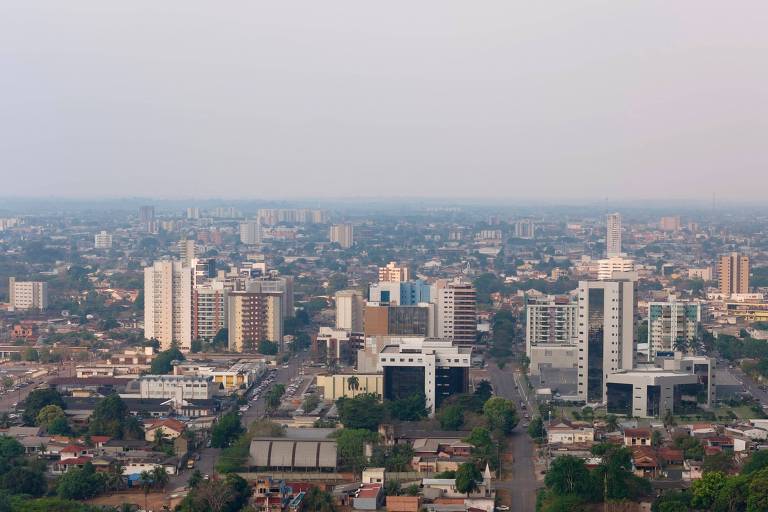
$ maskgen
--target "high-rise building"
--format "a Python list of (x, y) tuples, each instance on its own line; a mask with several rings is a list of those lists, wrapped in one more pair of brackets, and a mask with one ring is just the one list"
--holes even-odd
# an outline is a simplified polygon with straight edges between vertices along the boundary
[(749, 257), (735, 252), (721, 256), (718, 263), (718, 276), (720, 293), (729, 298), (732, 294), (743, 294), (749, 292)]
[(275, 273), (270, 273), (270, 275), (255, 277), (247, 281), (246, 287), (247, 291), (253, 292), (272, 293), (280, 294), (282, 303), (281, 310), (284, 318), (294, 317), (295, 313), (293, 285), (293, 278), (290, 276), (282, 276)]
[(193, 261), (196, 257), (196, 244), (194, 239), (181, 239), (178, 243), (179, 250), (180, 256), (180, 260), (184, 266), (191, 266)]
[(514, 227), (514, 234), (515, 238), (526, 239), (531, 239), (535, 238), (535, 224), (533, 220), (529, 219), (523, 219), (515, 222)]
[(192, 220), (196, 220), (200, 218), (200, 209), (197, 207), (189, 207), (186, 211), (186, 215), (187, 219)]
[(364, 310), (364, 336), (414, 336), (429, 337), (433, 336), (431, 325), (434, 314), (434, 305), (426, 303), (412, 306), (382, 305), (375, 303), (368, 303)]
[(229, 291), (226, 287), (224, 282), (218, 281), (211, 281), (207, 283), (195, 285), (193, 289), (192, 304), (192, 339), (197, 339), (209, 341), (213, 339), (219, 331), (227, 326), (227, 300)]
[(38, 310), (45, 310), (48, 305), (48, 283), (40, 281), (16, 281), (15, 277), (9, 277), (9, 311), (15, 311)]
[(260, 244), (262, 239), (261, 235), (261, 225), (259, 219), (254, 221), (248, 221), (240, 224), (240, 237), (241, 243), (248, 245), (253, 245)]
[(151, 223), (155, 221), (155, 210), (154, 206), (149, 205), (145, 206), (141, 206), (139, 209), (139, 219), (141, 223), (146, 224)]
[(189, 266), (193, 269), (193, 286), (201, 285), (214, 278), (217, 276), (216, 261), (214, 258), (196, 258), (191, 261)]
[(635, 301), (634, 282), (629, 280), (616, 280), (612, 281), (580, 281), (578, 292), (578, 349), (578, 398), (590, 403), (603, 402), (606, 398), (606, 379), (610, 374), (623, 369), (632, 369), (634, 360), (634, 307)]
[(282, 301), (280, 293), (268, 293), (245, 291), (229, 292), (228, 301), (228, 323), (227, 321), (229, 349), (236, 352), (254, 352), (258, 350), (259, 343), (263, 341), (276, 342), (282, 351), (283, 345), (283, 315), (281, 309)]
[(363, 332), (363, 321), (364, 299), (361, 293), (356, 290), (341, 290), (336, 292), (335, 296), (336, 306), (336, 329), (345, 329), (354, 332)]
[(398, 282), (407, 281), (410, 279), (409, 274), (409, 270), (407, 266), (400, 266), (395, 262), (389, 262), (387, 265), (378, 269), (378, 278), (379, 282)]
[(181, 351), (187, 351), (191, 348), (192, 331), (191, 327), (192, 311), (192, 268), (183, 266), (180, 261), (174, 261), (165, 260), (155, 262), (152, 266), (144, 268), (144, 336), (148, 339), (155, 338), (160, 342), (161, 350), (167, 350), (175, 343)]
[(468, 392), (469, 370), (471, 364), (472, 348), (459, 346), (450, 339), (414, 339), (405, 341), (398, 345), (386, 345), (379, 354), (379, 364), (384, 374), (384, 399), (391, 400), (408, 398), (416, 394), (424, 394), (426, 401), (426, 407), (432, 416), (443, 401), (452, 395)]
[(95, 249), (100, 250), (107, 250), (112, 248), (112, 235), (103, 230), (94, 236), (94, 245)]
[(622, 254), (621, 245), (622, 247), (622, 224), (621, 215), (618, 213), (607, 214), (606, 220), (607, 222), (606, 245), (606, 252), (608, 258), (620, 257)]
[(649, 359), (653, 360), (658, 355), (665, 353), (675, 352), (678, 338), (688, 343), (695, 338), (701, 318), (700, 304), (686, 301), (678, 301), (672, 298), (667, 302), (650, 302), (648, 308), (648, 329)]
[(634, 261), (630, 259), (621, 257), (611, 257), (609, 258), (598, 260), (598, 280), (611, 280), (616, 272), (634, 272)]
[(475, 344), (477, 339), (477, 302), (476, 291), (470, 281), (460, 277), (450, 281), (442, 280), (435, 283), (435, 295), (434, 299), (436, 310), (436, 337), (452, 339), (459, 344)]
[(659, 227), (661, 231), (673, 232), (680, 231), (681, 227), (681, 220), (679, 216), (666, 216), (661, 218), (659, 223)]
[(431, 295), (432, 287), (424, 281), (418, 280), (413, 281), (393, 282), (380, 282), (371, 284), (369, 288), (369, 299), (373, 302), (392, 305), (417, 305), (417, 304), (431, 301)]
[(534, 375), (540, 375), (542, 367), (555, 368), (577, 368), (577, 353), (578, 329), (577, 324), (578, 306), (567, 297), (560, 297), (550, 296), (542, 299), (531, 299), (526, 306), (526, 354), (530, 361), (530, 372)]
[(335, 224), (330, 227), (329, 238), (331, 243), (338, 243), (341, 248), (346, 249), (351, 248), (354, 243), (353, 230), (353, 225), (349, 223), (343, 224)]

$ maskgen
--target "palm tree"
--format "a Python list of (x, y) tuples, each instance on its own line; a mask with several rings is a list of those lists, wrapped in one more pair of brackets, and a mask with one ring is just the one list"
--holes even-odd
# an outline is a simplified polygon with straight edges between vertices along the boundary
[(148, 495), (150, 492), (153, 484), (152, 479), (152, 474), (148, 471), (142, 471), (140, 474), (140, 483), (141, 487), (144, 492), (145, 500), (145, 505), (144, 510), (148, 510)]
[(690, 350), (695, 354), (693, 355), (698, 355), (702, 353), (704, 346), (702, 340), (698, 337), (693, 337), (689, 342), (689, 346)]
[(312, 487), (306, 496), (306, 509), (316, 512), (336, 512), (336, 507), (333, 498), (330, 493), (322, 491), (317, 487)]
[(110, 464), (110, 465), (106, 474), (106, 483), (107, 487), (111, 490), (117, 491), (121, 489), (124, 484), (123, 473), (123, 466), (116, 462)]
[(162, 450), (164, 446), (166, 440), (166, 436), (162, 427), (160, 427), (155, 430), (154, 441), (154, 447), (159, 450)]
[(618, 428), (618, 419), (616, 415), (612, 414), (609, 414), (605, 416), (606, 427), (609, 432), (614, 432), (619, 429)]
[(161, 466), (155, 466), (151, 474), (155, 487), (159, 488), (164, 490), (169, 481), (169, 476), (165, 468)]
[(687, 340), (683, 337), (678, 337), (674, 342), (673, 347), (675, 351), (686, 353), (688, 349), (689, 345)]
[(359, 380), (357, 376), (352, 376), (348, 378), (347, 383), (348, 390), (357, 391), (359, 388)]

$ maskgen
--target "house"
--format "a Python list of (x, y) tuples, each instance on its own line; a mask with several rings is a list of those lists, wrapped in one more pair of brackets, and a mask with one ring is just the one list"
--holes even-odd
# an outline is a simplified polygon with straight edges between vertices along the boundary
[(651, 428), (626, 428), (624, 431), (624, 445), (629, 447), (640, 446), (651, 446)]
[(386, 508), (387, 512), (418, 512), (421, 510), (422, 502), (422, 498), (419, 496), (386, 496)]
[(740, 436), (746, 437), (752, 440), (764, 440), (768, 439), (768, 430), (749, 425), (736, 425), (736, 426), (725, 427), (725, 433)]
[(158, 432), (162, 432), (162, 435), (167, 439), (175, 439), (182, 435), (185, 429), (185, 425), (181, 422), (175, 419), (169, 418), (158, 420), (148, 420), (144, 422), (145, 438), (148, 441), (153, 442), (157, 439)]
[(684, 463), (682, 476), (683, 480), (690, 481), (701, 479), (703, 474), (703, 468), (702, 470), (703, 463), (700, 461), (689, 460), (685, 460)]
[(355, 509), (362, 510), (375, 510), (383, 505), (384, 499), (383, 484), (362, 484), (362, 486), (356, 493), (353, 500), (353, 505)]
[(647, 477), (651, 477), (655, 478), (661, 468), (661, 465), (654, 449), (649, 446), (634, 446), (632, 449), (632, 457), (633, 471), (636, 476), (645, 478)]
[(660, 447), (657, 453), (661, 463), (665, 466), (683, 465), (684, 460), (684, 454), (683, 450), (675, 449), (668, 447)]
[(714, 435), (718, 432), (715, 426), (709, 423), (696, 423), (691, 425), (690, 432), (691, 430), (691, 435), (698, 437), (705, 436)]
[(583, 426), (577, 426), (565, 419), (559, 419), (550, 423), (546, 429), (549, 444), (555, 443), (562, 444), (573, 444), (592, 443), (594, 440), (594, 428)]

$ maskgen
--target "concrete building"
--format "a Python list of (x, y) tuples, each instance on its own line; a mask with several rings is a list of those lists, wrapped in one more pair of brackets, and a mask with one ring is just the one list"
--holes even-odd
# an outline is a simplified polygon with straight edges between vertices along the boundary
[(323, 398), (326, 400), (331, 400), (335, 402), (338, 398), (345, 397), (352, 398), (361, 394), (373, 393), (380, 397), (384, 396), (383, 385), (383, 374), (368, 374), (356, 373), (353, 374), (318, 375), (316, 378), (316, 384), (318, 388), (322, 388)]
[(635, 268), (633, 260), (621, 257), (611, 257), (609, 258), (598, 260), (598, 272), (597, 276), (598, 280), (609, 280), (613, 279), (613, 275), (618, 272), (633, 272)]
[(424, 281), (418, 280), (394, 282), (380, 282), (371, 284), (369, 288), (369, 301), (382, 304), (397, 305), (416, 305), (420, 303), (431, 302), (432, 294), (432, 287)]
[(227, 304), (228, 311), (227, 320), (229, 350), (237, 352), (256, 352), (261, 341), (271, 341), (277, 343), (280, 349), (283, 350), (283, 327), (282, 298), (280, 293), (273, 293), (242, 291), (229, 292)]
[(154, 206), (147, 205), (139, 207), (139, 221), (144, 224), (151, 223), (155, 221), (155, 210)]
[(433, 328), (435, 313), (435, 304), (423, 303), (412, 306), (385, 305), (369, 302), (364, 308), (364, 332), (366, 337), (371, 336), (416, 336), (429, 337), (434, 336)]
[(138, 378), (139, 382), (140, 398), (157, 399), (167, 399), (174, 398), (178, 400), (204, 400), (211, 399), (214, 394), (216, 385), (211, 377), (180, 375), (145, 375)]
[(449, 339), (412, 339), (397, 345), (386, 345), (379, 355), (379, 364), (384, 374), (384, 398), (390, 400), (406, 398), (422, 392), (426, 400), (426, 406), (432, 416), (444, 400), (454, 394), (468, 392), (469, 379), (472, 351), (472, 347), (459, 347)]
[(103, 230), (94, 236), (94, 248), (98, 250), (108, 250), (112, 248), (112, 235)]
[(353, 225), (349, 223), (343, 224), (335, 224), (330, 226), (329, 237), (331, 243), (338, 243), (341, 248), (346, 249), (351, 248), (354, 243)]
[(209, 341), (213, 339), (220, 330), (227, 327), (227, 303), (229, 291), (221, 281), (212, 281), (207, 283), (194, 286), (192, 300), (192, 339), (197, 339)]
[(282, 303), (281, 308), (284, 319), (295, 316), (293, 277), (277, 275), (276, 271), (269, 274), (249, 279), (246, 284), (247, 291), (265, 293), (275, 293), (280, 295)]
[(326, 355), (326, 359), (329, 364), (338, 361), (343, 361), (348, 364), (354, 364), (356, 360), (357, 351), (363, 348), (364, 344), (364, 338), (362, 333), (354, 332), (343, 329), (335, 329), (325, 326), (320, 327), (315, 341), (317, 349), (324, 348)]
[(557, 368), (574, 368), (578, 366), (577, 350), (578, 332), (577, 322), (578, 314), (578, 305), (570, 301), (569, 297), (558, 297), (551, 296), (540, 299), (531, 299), (526, 306), (526, 354), (530, 361), (530, 372), (534, 375), (539, 375), (542, 367)]
[(678, 349), (675, 345), (678, 338), (689, 342), (695, 338), (701, 318), (701, 307), (699, 303), (675, 300), (672, 296), (668, 302), (650, 302), (648, 306), (648, 329), (649, 359), (653, 359), (658, 353), (673, 352)]
[(471, 282), (460, 277), (450, 281), (440, 280), (435, 285), (436, 329), (436, 337), (452, 339), (458, 344), (475, 344), (477, 339), (477, 304), (476, 291)]
[(680, 231), (681, 227), (681, 221), (680, 216), (665, 216), (661, 218), (659, 224), (659, 229), (662, 231), (671, 232), (675, 232)]
[(189, 220), (196, 220), (200, 219), (201, 215), (200, 214), (200, 209), (197, 207), (188, 207), (186, 210), (186, 218)]
[(727, 255), (720, 256), (718, 263), (718, 278), (720, 293), (727, 297), (733, 294), (744, 294), (749, 292), (749, 268), (750, 262), (748, 256), (734, 252)]
[(557, 419), (547, 425), (546, 430), (549, 444), (562, 444), (566, 445), (579, 444), (586, 444), (594, 442), (594, 429), (586, 426), (575, 426), (567, 420), (561, 419)]
[(619, 371), (606, 376), (606, 390), (607, 412), (613, 414), (645, 418), (662, 418), (668, 411), (679, 414), (695, 410), (697, 406), (697, 396), (702, 388), (696, 375), (686, 372), (665, 370), (658, 368), (638, 368)]
[(168, 350), (174, 342), (183, 351), (189, 351), (192, 337), (192, 271), (190, 267), (184, 267), (181, 262), (177, 261), (164, 260), (155, 262), (152, 266), (144, 268), (144, 292), (145, 296), (144, 305), (144, 336), (148, 339), (155, 338), (160, 342), (161, 350)]
[(336, 308), (336, 328), (348, 330), (354, 332), (363, 332), (364, 328), (363, 317), (363, 313), (365, 301), (361, 293), (356, 290), (341, 290), (336, 292), (335, 296)]
[(45, 310), (48, 306), (48, 283), (40, 281), (16, 281), (15, 277), (9, 277), (9, 311)]
[(635, 303), (634, 282), (630, 280), (620, 281), (580, 281), (578, 293), (578, 348), (579, 352), (578, 369), (578, 398), (589, 403), (603, 403), (606, 398), (606, 382), (609, 375), (621, 370), (633, 368), (634, 350), (634, 307)]
[(695, 375), (703, 393), (697, 397), (697, 401), (707, 407), (714, 403), (717, 395), (716, 360), (707, 356), (689, 355), (679, 352), (675, 352), (671, 355), (658, 356), (654, 363), (656, 367), (666, 370), (688, 373)]
[(240, 233), (240, 242), (247, 245), (255, 245), (260, 244), (262, 240), (261, 227), (260, 221), (258, 219), (254, 221), (248, 221), (241, 223), (239, 227)]
[(702, 280), (706, 282), (711, 281), (713, 277), (711, 267), (705, 267), (701, 268), (692, 268), (688, 269), (688, 279), (695, 279)]
[(192, 269), (193, 286), (208, 284), (210, 280), (214, 279), (217, 275), (216, 262), (215, 258), (196, 258), (191, 261), (189, 265)]
[(398, 282), (407, 281), (410, 279), (408, 266), (400, 266), (395, 262), (389, 262), (387, 265), (378, 269), (378, 278), (379, 282)]
[(192, 262), (196, 257), (196, 244), (194, 239), (183, 239), (178, 241), (180, 260), (184, 266), (192, 266)]
[(515, 238), (526, 239), (531, 239), (535, 238), (535, 224), (533, 220), (529, 219), (523, 219), (515, 222), (514, 227), (514, 234)]
[(607, 229), (606, 238), (606, 254), (607, 258), (621, 257), (622, 253), (622, 224), (621, 215), (618, 213), (613, 213), (606, 216)]

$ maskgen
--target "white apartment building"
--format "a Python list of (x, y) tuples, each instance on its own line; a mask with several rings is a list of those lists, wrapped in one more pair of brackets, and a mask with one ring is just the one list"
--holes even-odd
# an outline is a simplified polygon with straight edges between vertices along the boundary
[(181, 351), (189, 351), (192, 338), (192, 271), (191, 267), (184, 267), (180, 261), (163, 260), (157, 261), (151, 266), (144, 269), (145, 316), (144, 323), (144, 335), (146, 339), (155, 338), (160, 342), (161, 350), (168, 350), (175, 342)]
[(15, 277), (9, 277), (9, 311), (43, 310), (47, 308), (48, 304), (48, 283), (39, 281), (16, 281)]
[(229, 290), (222, 281), (211, 281), (204, 284), (195, 285), (193, 289), (192, 304), (192, 339), (212, 340), (220, 330), (227, 327), (227, 302)]
[(335, 224), (330, 226), (329, 237), (331, 243), (337, 243), (344, 249), (351, 248), (354, 243), (353, 225), (349, 223), (343, 224)]
[(178, 242), (179, 251), (181, 263), (185, 266), (192, 266), (193, 262), (196, 258), (196, 244), (195, 240), (187, 239), (183, 239)]
[(523, 219), (515, 222), (514, 227), (514, 234), (516, 238), (525, 239), (531, 239), (535, 238), (535, 224), (533, 220), (529, 219)]
[(618, 371), (633, 368), (634, 356), (634, 306), (635, 302), (634, 283), (630, 279), (620, 281), (580, 281), (578, 293), (578, 393), (579, 399), (589, 403), (603, 403), (606, 398), (606, 382), (609, 375)]
[(213, 378), (209, 376), (171, 375), (145, 375), (138, 378), (139, 382), (140, 398), (144, 398), (167, 399), (174, 398), (178, 400), (196, 400), (211, 399), (214, 395), (215, 389), (219, 385), (213, 383)]
[(358, 290), (341, 290), (335, 293), (336, 309), (336, 329), (348, 330), (354, 332), (363, 332), (363, 314), (365, 302), (363, 295)]
[(526, 354), (530, 361), (530, 372), (534, 375), (539, 375), (542, 367), (557, 368), (576, 368), (578, 361), (577, 355), (578, 327), (578, 305), (566, 297), (558, 297), (550, 296), (542, 299), (531, 299), (526, 306)]
[(293, 285), (293, 278), (290, 276), (280, 276), (273, 272), (272, 275), (260, 277), (247, 281), (246, 287), (247, 291), (265, 293), (280, 294), (282, 302), (281, 309), (284, 318), (293, 317), (295, 313)]
[(378, 272), (378, 278), (379, 282), (400, 282), (407, 281), (410, 279), (408, 266), (400, 266), (395, 262), (390, 262), (384, 267), (379, 267)]
[(426, 400), (426, 407), (432, 416), (444, 400), (452, 395), (467, 392), (469, 381), (469, 370), (471, 363), (472, 347), (459, 347), (449, 339), (405, 339), (398, 345), (386, 345), (379, 354), (379, 365), (384, 374), (384, 399), (395, 400), (409, 397), (416, 393), (423, 393)]
[(452, 339), (458, 344), (475, 344), (477, 339), (477, 302), (476, 291), (470, 281), (459, 277), (450, 281), (442, 280), (435, 283), (436, 327), (435, 331), (438, 338)]
[(248, 245), (256, 245), (261, 243), (261, 225), (259, 220), (244, 222), (240, 224), (240, 237), (241, 243)]
[(621, 215), (618, 213), (607, 214), (606, 220), (607, 224), (606, 243), (606, 254), (608, 258), (620, 257), (622, 254), (621, 248), (622, 244), (622, 224)]
[(598, 271), (597, 276), (598, 280), (609, 280), (613, 279), (614, 274), (618, 272), (633, 272), (635, 269), (633, 260), (622, 257), (609, 257), (609, 258), (598, 260)]
[(100, 250), (107, 250), (112, 248), (113, 240), (112, 235), (103, 230), (94, 236), (94, 245), (95, 249)]
[(701, 304), (685, 301), (677, 301), (672, 296), (668, 302), (650, 302), (648, 306), (648, 329), (649, 359), (653, 360), (657, 353), (675, 351), (676, 340), (681, 339), (689, 342), (695, 338), (701, 318)]

